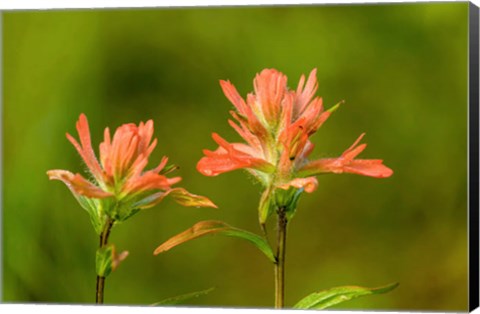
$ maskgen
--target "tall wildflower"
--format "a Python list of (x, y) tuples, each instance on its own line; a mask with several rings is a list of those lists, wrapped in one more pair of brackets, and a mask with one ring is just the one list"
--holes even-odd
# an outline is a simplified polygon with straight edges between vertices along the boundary
[[(166, 177), (168, 173), (175, 170), (175, 166), (167, 166), (168, 158), (164, 156), (156, 167), (149, 170), (145, 170), (151, 154), (157, 143), (157, 139), (152, 139), (154, 130), (152, 120), (137, 125), (130, 123), (118, 127), (112, 139), (109, 128), (105, 128), (103, 141), (99, 147), (99, 161), (92, 147), (89, 126), (85, 115), (81, 114), (76, 124), (79, 137), (79, 142), (67, 132), (66, 137), (73, 145), (83, 160), (88, 169), (90, 180), (78, 173), (75, 174), (66, 170), (48, 170), (49, 179), (60, 180), (66, 184), (81, 205), (89, 214), (93, 225), (96, 231), (100, 236), (100, 248), (97, 252), (97, 273), (99, 277), (106, 277), (110, 271), (116, 267), (121, 259), (125, 258), (126, 254), (116, 255), (114, 247), (107, 247), (108, 237), (111, 229), (115, 223), (125, 221), (140, 210), (153, 207), (169, 195), (178, 203), (185, 206), (210, 207), (216, 207), (208, 198), (190, 193), (182, 187), (171, 187), (181, 181), (181, 177)], [(103, 280), (100, 285), (97, 278), (97, 303), (103, 303)], [(101, 296), (98, 295), (100, 289), (102, 289)]]
[[(346, 150), (337, 158), (310, 159), (314, 146), (310, 138), (340, 105), (340, 103), (325, 111), (321, 97), (315, 97), (318, 85), (316, 77), (316, 70), (311, 71), (307, 79), (302, 75), (296, 89), (288, 89), (287, 76), (274, 69), (266, 69), (257, 74), (253, 82), (254, 92), (248, 94), (245, 100), (240, 96), (233, 84), (228, 81), (219, 81), (224, 93), (236, 109), (231, 111), (232, 119), (228, 121), (230, 125), (242, 138), (244, 142), (234, 143), (229, 142), (216, 133), (211, 134), (213, 139), (219, 146), (214, 150), (204, 150), (204, 156), (197, 164), (197, 170), (208, 177), (239, 169), (245, 169), (261, 183), (264, 189), (259, 204), (259, 221), (264, 233), (263, 237), (228, 225), (219, 221), (203, 221), (166, 241), (155, 250), (155, 255), (166, 251), (179, 244), (202, 236), (215, 233), (238, 237), (249, 241), (262, 251), (274, 264), (275, 276), (275, 308), (284, 308), (286, 239), (287, 225), (295, 213), (299, 196), (304, 192), (310, 193), (317, 189), (318, 182), (315, 176), (324, 173), (349, 173), (378, 178), (387, 178), (394, 172), (379, 159), (361, 159), (356, 157), (366, 148), (366, 144), (360, 144), (363, 134)], [(322, 309), (358, 296), (386, 292), (395, 288), (398, 284), (392, 284), (381, 288), (367, 288), (352, 286), (334, 288), (326, 291), (311, 294), (296, 304), (295, 308), (306, 309), (314, 308)], [(275, 212), (277, 217), (276, 250), (272, 249), (268, 239), (265, 225), (267, 220)]]
[(245, 101), (239, 94), (233, 84), (228, 81), (220, 81), (224, 94), (234, 106), (236, 110), (229, 111), (234, 119), (228, 121), (245, 142), (241, 143), (229, 143), (216, 133), (212, 134), (213, 140), (220, 146), (214, 151), (204, 150), (205, 155), (197, 164), (198, 171), (207, 176), (214, 176), (237, 169), (245, 169), (260, 181), (265, 188), (259, 210), (260, 222), (264, 223), (274, 207), (292, 205), (297, 193), (303, 191), (310, 193), (316, 189), (318, 184), (315, 175), (323, 173), (350, 173), (379, 178), (390, 177), (393, 172), (378, 159), (361, 159), (355, 158), (366, 148), (366, 144), (359, 144), (363, 134), (339, 157), (311, 160), (310, 156), (314, 148), (310, 138), (340, 105), (340, 103), (325, 111), (321, 97), (314, 97), (318, 86), (315, 68), (306, 79), (302, 74), (296, 90), (289, 89), (287, 85), (287, 76), (274, 69), (265, 69), (253, 80), (254, 92), (248, 94)]

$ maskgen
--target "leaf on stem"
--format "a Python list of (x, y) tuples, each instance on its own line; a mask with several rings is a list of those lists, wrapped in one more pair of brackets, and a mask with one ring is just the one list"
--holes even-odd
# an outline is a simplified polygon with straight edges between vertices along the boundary
[(189, 293), (173, 297), (171, 297), (155, 303), (150, 306), (174, 305), (175, 305), (183, 302), (187, 300), (199, 297), (207, 294), (214, 290), (213, 286), (212, 288), (207, 289), (199, 291)]
[(155, 256), (185, 242), (204, 236), (212, 234), (222, 234), (222, 235), (240, 238), (248, 241), (254, 245), (259, 249), (273, 262), (275, 262), (275, 258), (271, 247), (265, 239), (257, 235), (247, 231), (233, 227), (221, 221), (202, 221), (195, 224), (195, 225), (181, 233), (171, 238), (155, 249), (154, 254)]
[(385, 293), (390, 291), (397, 287), (400, 283), (393, 283), (385, 286), (374, 288), (369, 288), (357, 286), (347, 286), (337, 287), (310, 294), (295, 304), (293, 308), (298, 309), (324, 309), (362, 296)]
[(111, 272), (116, 270), (121, 262), (126, 259), (129, 253), (128, 251), (124, 251), (117, 255), (114, 244), (111, 244), (98, 249), (96, 253), (96, 272), (98, 276), (103, 277), (107, 277)]
[(96, 272), (98, 276), (102, 277), (106, 277), (110, 274), (112, 270), (113, 254), (113, 247), (114, 246), (110, 245), (98, 249), (96, 253)]
[(274, 200), (272, 197), (272, 189), (270, 186), (268, 189), (264, 191), (261, 197), (259, 205), (259, 221), (260, 225), (264, 226), (269, 216), (273, 213), (274, 209)]
[(203, 207), (207, 207), (218, 208), (211, 200), (206, 197), (190, 193), (186, 190), (182, 188), (174, 188), (168, 191), (167, 191), (176, 202), (184, 206)]

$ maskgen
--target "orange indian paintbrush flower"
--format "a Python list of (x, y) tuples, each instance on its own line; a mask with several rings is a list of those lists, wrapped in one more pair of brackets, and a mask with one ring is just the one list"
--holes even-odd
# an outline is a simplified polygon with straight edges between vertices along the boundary
[(152, 142), (153, 130), (153, 121), (141, 122), (138, 126), (134, 124), (125, 124), (119, 127), (111, 138), (109, 128), (104, 130), (104, 140), (100, 145), (100, 161), (98, 161), (92, 148), (88, 123), (86, 116), (81, 114), (76, 125), (79, 136), (80, 142), (67, 133), (67, 137), (76, 149), (84, 161), (92, 177), (92, 182), (80, 175), (64, 170), (51, 170), (47, 172), (49, 178), (63, 181), (69, 188), (80, 203), (89, 213), (101, 219), (103, 213), (112, 219), (121, 221), (126, 219), (141, 209), (152, 207), (161, 201), (165, 196), (170, 195), (179, 203), (186, 206), (216, 207), (208, 198), (192, 194), (181, 188), (172, 188), (172, 186), (180, 181), (181, 177), (168, 178), (164, 175), (175, 169), (166, 166), (169, 158), (163, 157), (156, 168), (145, 171), (149, 157), (158, 142), (155, 138)]
[(339, 103), (328, 110), (324, 110), (321, 97), (314, 97), (317, 90), (316, 68), (311, 72), (307, 79), (302, 75), (296, 90), (290, 90), (287, 86), (287, 76), (274, 69), (265, 69), (253, 79), (254, 93), (248, 94), (245, 101), (229, 81), (219, 81), (224, 93), (237, 110), (230, 112), (234, 119), (228, 122), (243, 139), (246, 143), (230, 143), (215, 133), (211, 136), (219, 146), (215, 151), (204, 150), (205, 155), (197, 164), (198, 171), (207, 176), (215, 176), (222, 173), (243, 168), (252, 174), (267, 188), (262, 199), (265, 199), (277, 189), (289, 190), (291, 187), (313, 193), (318, 183), (314, 175), (325, 173), (351, 173), (380, 178), (390, 177), (393, 171), (377, 159), (355, 159), (365, 148), (367, 144), (358, 144), (364, 134), (360, 136), (354, 144), (339, 157), (314, 160), (308, 160), (314, 146), (309, 139), (338, 107)]

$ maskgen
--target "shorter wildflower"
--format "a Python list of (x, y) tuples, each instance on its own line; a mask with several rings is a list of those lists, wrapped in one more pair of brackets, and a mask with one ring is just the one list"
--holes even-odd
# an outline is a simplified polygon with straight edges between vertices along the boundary
[(171, 186), (181, 181), (181, 177), (167, 178), (166, 174), (176, 169), (175, 167), (167, 167), (168, 157), (163, 157), (157, 167), (145, 171), (149, 157), (158, 142), (155, 138), (152, 142), (153, 132), (153, 121), (141, 122), (138, 126), (134, 124), (125, 124), (119, 127), (111, 138), (109, 128), (104, 130), (104, 140), (100, 145), (100, 163), (97, 159), (91, 144), (90, 132), (86, 116), (81, 114), (76, 125), (80, 142), (67, 133), (67, 137), (79, 153), (86, 165), (93, 181), (88, 180), (81, 175), (65, 170), (49, 170), (47, 173), (50, 179), (60, 180), (65, 183), (79, 202), (89, 213), (96, 231), (100, 234), (107, 218), (116, 221), (124, 221), (140, 210), (152, 207), (160, 202), (168, 195), (183, 206), (216, 207), (208, 198), (190, 193), (183, 188)]

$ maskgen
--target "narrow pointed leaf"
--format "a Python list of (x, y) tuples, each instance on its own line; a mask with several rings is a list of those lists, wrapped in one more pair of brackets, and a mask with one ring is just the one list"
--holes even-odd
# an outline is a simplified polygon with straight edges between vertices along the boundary
[(339, 102), (338, 103), (327, 110), (328, 112), (332, 113), (338, 109), (341, 104), (345, 103), (345, 101), (343, 100)]
[(165, 193), (169, 193), (174, 200), (178, 203), (184, 206), (203, 207), (207, 207), (218, 208), (211, 200), (206, 197), (194, 194), (193, 194), (182, 188), (174, 188)]
[(265, 225), (266, 222), (270, 215), (272, 214), (274, 206), (274, 201), (272, 198), (272, 190), (273, 189), (269, 188), (268, 189), (264, 191), (261, 197), (259, 207), (259, 221), (260, 225)]
[(398, 283), (393, 283), (385, 286), (374, 288), (370, 288), (355, 286), (347, 286), (337, 287), (313, 293), (299, 301), (294, 307), (296, 309), (324, 309), (362, 296), (385, 293), (391, 291), (399, 285)]
[(275, 257), (271, 248), (264, 238), (250, 232), (230, 226), (224, 222), (218, 221), (202, 221), (181, 233), (171, 238), (156, 248), (153, 255), (156, 255), (169, 250), (174, 247), (185, 242), (204, 236), (212, 234), (222, 234), (222, 235), (240, 238), (248, 241), (253, 244), (259, 249), (273, 262), (275, 261)]
[(163, 300), (153, 304), (151, 306), (173, 305), (179, 304), (184, 302), (185, 301), (205, 295), (209, 293), (215, 289), (213, 287), (211, 288), (195, 292), (193, 292), (169, 298)]
[(163, 175), (170, 173), (174, 171), (179, 168), (177, 165), (171, 164), (172, 165), (168, 165), (160, 171), (160, 174)]

